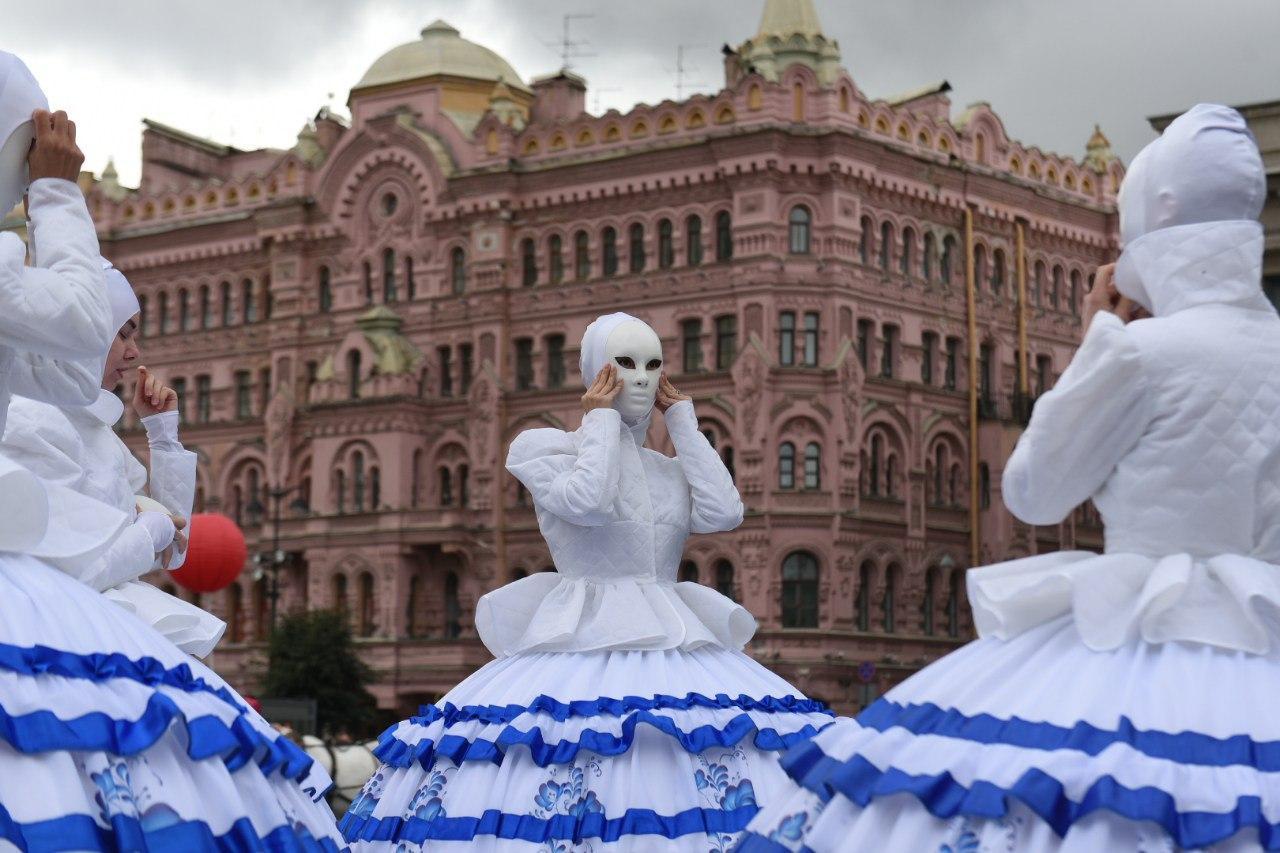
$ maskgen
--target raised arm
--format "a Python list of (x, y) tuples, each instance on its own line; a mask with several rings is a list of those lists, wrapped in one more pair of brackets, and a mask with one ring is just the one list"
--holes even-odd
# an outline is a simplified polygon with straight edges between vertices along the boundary
[(699, 428), (692, 400), (683, 399), (673, 403), (665, 412), (666, 426), (690, 489), (691, 509), (690, 530), (695, 533), (709, 533), (733, 530), (742, 523), (744, 508), (732, 477), (721, 459)]
[(1103, 310), (1095, 315), (1078, 351), (1054, 388), (1037, 400), (1031, 422), (1019, 441), (1004, 471), (1002, 481), (1003, 500), (1012, 513), (1027, 524), (1046, 525), (1060, 523), (1075, 507), (1094, 495), (1110, 476), (1119, 462), (1135, 445), (1152, 419), (1150, 400), (1143, 381), (1141, 355), (1119, 317)]
[(619, 413), (613, 409), (599, 408), (585, 413), (581, 428), (575, 434), (553, 429), (526, 430), (512, 442), (506, 465), (508, 471), (526, 487), (539, 508), (573, 524), (597, 527), (610, 519), (619, 484), (621, 422)]
[[(179, 415), (177, 411), (165, 411), (141, 419), (148, 438), (150, 466), (148, 490), (150, 497), (158, 501), (174, 514), (189, 520), (193, 511), (197, 470), (197, 455), (182, 445), (178, 435)], [(187, 541), (186, 536), (174, 541), (177, 549), (165, 568), (172, 570), (180, 569), (185, 561)]]
[(96, 397), (102, 371), (102, 358), (70, 359), (55, 358), (26, 351), (16, 353), (8, 379), (9, 387), (13, 394), (60, 406), (80, 406), (90, 404)]

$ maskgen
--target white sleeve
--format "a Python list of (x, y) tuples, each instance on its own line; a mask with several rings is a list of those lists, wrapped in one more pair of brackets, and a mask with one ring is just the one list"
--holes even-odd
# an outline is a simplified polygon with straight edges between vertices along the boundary
[(146, 526), (135, 522), (127, 526), (115, 539), (105, 553), (100, 556), (87, 568), (77, 572), (76, 576), (86, 584), (101, 592), (142, 576), (152, 569), (156, 558), (153, 538)]
[[(26, 247), (12, 233), (0, 233), (0, 340), (18, 349), (69, 359), (101, 359), (109, 348), (113, 334), (98, 241), (81, 192), (74, 182), (44, 177), (32, 183), (29, 190), (30, 234), (38, 267), (25, 267)], [(102, 377), (96, 376), (87, 392), (95, 393)]]
[(14, 358), (8, 379), (10, 391), (14, 394), (59, 406), (84, 406), (96, 399), (102, 376), (103, 359), (61, 359), (44, 356), (27, 351), (19, 351)]
[(1152, 419), (1150, 398), (1143, 380), (1140, 353), (1121, 320), (1110, 312), (1098, 312), (1072, 361), (1053, 389), (1037, 399), (1031, 420), (1008, 462), (1002, 477), (1003, 499), (1009, 510), (1022, 521), (1036, 526), (1060, 523), (1076, 506), (1093, 496), (1110, 476), (1118, 463), (1136, 444)]
[(86, 452), (81, 438), (62, 412), (53, 406), (28, 399), (15, 397), (11, 402), (0, 447), (7, 458), (19, 463), (42, 480), (80, 492), (88, 474), (82, 462)]
[(690, 530), (695, 533), (712, 533), (736, 529), (742, 522), (744, 509), (740, 496), (728, 470), (706, 437), (698, 428), (697, 418), (692, 401), (680, 401), (671, 406), (665, 413), (665, 422), (690, 490), (692, 508)]
[[(197, 470), (197, 454), (185, 449), (178, 437), (178, 412), (172, 411), (150, 416), (141, 420), (148, 436), (150, 463), (149, 495), (174, 513), (190, 521), (193, 510)], [(186, 553), (185, 548), (176, 553), (167, 569), (172, 571), (182, 567)]]
[(584, 415), (581, 428), (574, 435), (552, 429), (526, 430), (512, 442), (506, 465), (508, 471), (525, 485), (539, 508), (573, 524), (597, 527), (609, 520), (617, 496), (620, 471), (620, 415), (615, 409), (594, 409)]

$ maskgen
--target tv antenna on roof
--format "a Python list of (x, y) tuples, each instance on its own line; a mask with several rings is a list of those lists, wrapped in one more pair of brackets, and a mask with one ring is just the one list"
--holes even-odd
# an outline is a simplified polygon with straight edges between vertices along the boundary
[(676, 80), (677, 100), (683, 100), (685, 90), (707, 85), (702, 82), (689, 83), (685, 81), (685, 76), (688, 70), (685, 65), (685, 51), (689, 49), (695, 49), (704, 47), (704, 45), (692, 45), (682, 44), (677, 46), (677, 60), (675, 72)]
[(586, 13), (567, 13), (562, 16), (563, 27), (561, 38), (558, 42), (548, 43), (547, 46), (557, 49), (561, 58), (561, 70), (568, 70), (572, 68), (572, 60), (580, 58), (593, 57), (595, 53), (584, 51), (580, 49), (591, 45), (587, 39), (574, 39), (571, 34), (572, 21), (594, 18), (594, 14)]

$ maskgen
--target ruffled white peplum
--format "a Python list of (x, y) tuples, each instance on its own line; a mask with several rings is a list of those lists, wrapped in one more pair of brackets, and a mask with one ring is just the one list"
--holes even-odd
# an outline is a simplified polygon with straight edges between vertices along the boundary
[[(790, 686), (740, 652), (708, 644), (694, 650), (604, 651), (580, 653), (530, 653), (496, 660), (461, 683), (440, 702), (386, 731), (376, 752), (383, 764), (340, 824), (353, 850), (428, 850), (447, 840), (478, 851), (728, 850), (759, 806), (788, 787), (775, 753), (811, 736), (832, 719), (820, 703), (795, 697)], [(645, 685), (663, 685), (660, 693)]]
[(343, 845), (323, 796), (329, 778), (302, 750), (278, 734), (214, 673), (185, 655), (145, 625), (94, 590), (30, 557), (0, 556), (0, 846), (29, 851), (74, 850), (226, 850), (335, 851)]
[(104, 596), (117, 605), (124, 608), (187, 654), (203, 659), (213, 651), (226, 629), (226, 623), (200, 608), (142, 581), (130, 581), (103, 592)]
[(740, 649), (755, 633), (756, 621), (746, 609), (704, 585), (688, 582), (674, 584), (641, 577), (603, 578), (570, 578), (558, 573), (538, 573), (486, 594), (478, 603), (476, 620), (477, 630), (486, 646), (500, 656), (530, 651), (571, 651), (692, 649), (711, 644)]

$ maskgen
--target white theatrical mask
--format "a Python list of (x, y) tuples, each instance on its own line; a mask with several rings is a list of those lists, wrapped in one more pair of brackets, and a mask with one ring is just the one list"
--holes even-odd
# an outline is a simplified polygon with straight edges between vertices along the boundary
[(34, 124), (29, 120), (18, 127), (0, 147), (0, 218), (16, 207), (21, 200), (29, 183), (27, 158), (34, 139)]
[(35, 110), (48, 108), (47, 100), (35, 79), (22, 61), (12, 54), (0, 50), (0, 217), (4, 216), (21, 201), (29, 183), (29, 172), (27, 160), (34, 138), (32, 115)]
[(650, 326), (638, 319), (620, 323), (609, 335), (605, 347), (606, 362), (614, 365), (624, 386), (614, 401), (613, 406), (628, 423), (635, 423), (648, 416), (654, 405), (662, 372), (663, 363), (660, 339)]

